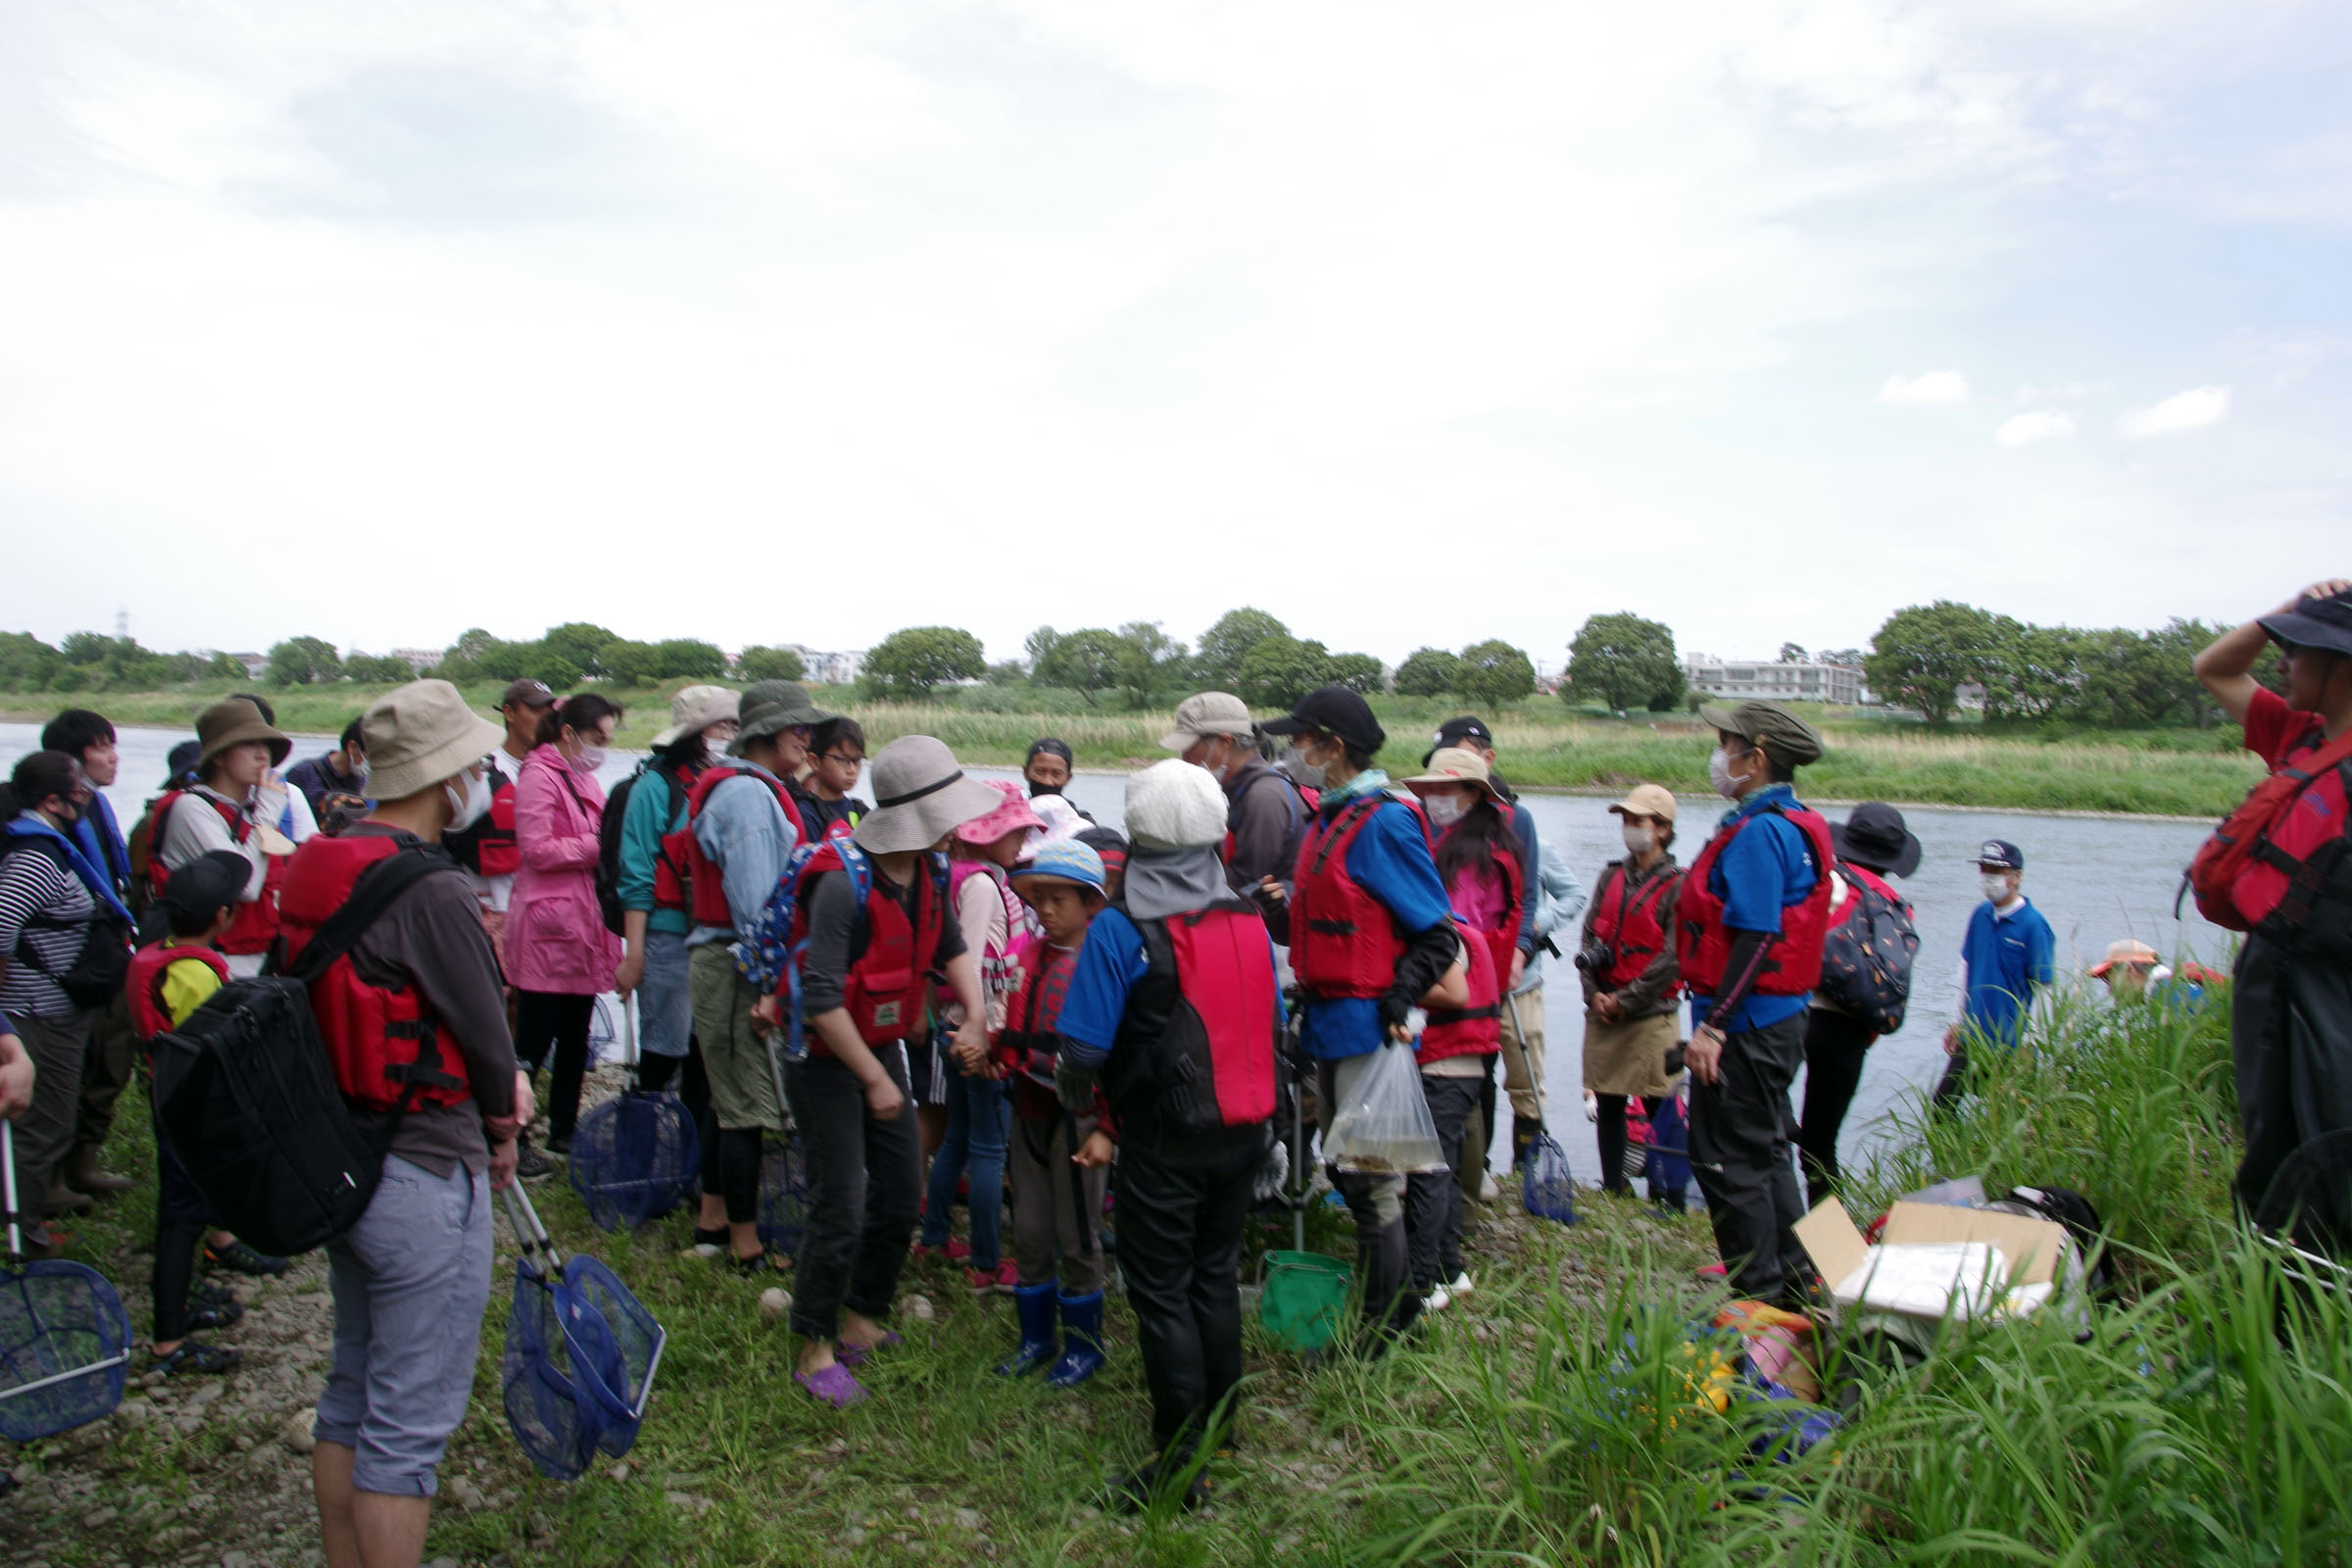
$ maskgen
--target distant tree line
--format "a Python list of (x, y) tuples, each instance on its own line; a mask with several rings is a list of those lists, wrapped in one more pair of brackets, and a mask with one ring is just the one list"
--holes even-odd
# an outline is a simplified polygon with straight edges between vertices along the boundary
[(1983, 711), (1987, 721), (2034, 722), (2106, 728), (2211, 727), (2223, 714), (2195, 680), (2190, 662), (2219, 632), (2201, 620), (2179, 618), (2155, 630), (2036, 625), (1957, 602), (1941, 600), (1897, 611), (1879, 629), (1864, 662), (1869, 685), (1881, 701), (1917, 710), (1931, 723), (1946, 723), (1959, 709), (1961, 686), (1983, 687)]

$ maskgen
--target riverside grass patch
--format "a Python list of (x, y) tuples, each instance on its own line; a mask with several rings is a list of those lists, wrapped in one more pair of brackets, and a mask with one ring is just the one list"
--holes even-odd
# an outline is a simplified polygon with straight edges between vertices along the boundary
[[(2235, 747), (2235, 728), (2048, 739), (1867, 720), (1827, 719), (1828, 756), (1800, 773), (1800, 787), (1810, 798), (2008, 808), (2220, 817), (2262, 776), (2259, 762)], [(937, 735), (966, 763), (1018, 766), (1035, 737), (1052, 733), (1070, 744), (1082, 767), (1132, 769), (1159, 760), (1173, 710), (1090, 707), (1075, 693), (1054, 689), (979, 686), (949, 689), (929, 703), (870, 702), (853, 688), (812, 688), (817, 703), (855, 715), (868, 732), (870, 750), (910, 732)], [(1699, 789), (1715, 738), (1686, 714), (1617, 720), (1581, 715), (1552, 699), (1533, 698), (1490, 715), (1503, 771), (1517, 785), (1612, 792), (1645, 780)], [(242, 685), (211, 681), (165, 693), (0, 694), (0, 710), (35, 722), (73, 702), (95, 706), (118, 723), (192, 729), (195, 712)], [(351, 685), (264, 689), (283, 728), (331, 736), (390, 687)], [(1417, 770), (1439, 722), (1466, 710), (1457, 699), (1372, 698), (1391, 739), (1379, 761), (1397, 777)], [(608, 692), (628, 710), (615, 744), (641, 748), (666, 722), (671, 682), (663, 688)], [(481, 682), (462, 688), (472, 707), (492, 712), (504, 683)]]

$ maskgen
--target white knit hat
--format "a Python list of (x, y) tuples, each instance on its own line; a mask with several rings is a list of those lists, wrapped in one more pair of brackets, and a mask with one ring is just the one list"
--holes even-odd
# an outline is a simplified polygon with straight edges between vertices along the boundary
[(1125, 829), (1137, 850), (1165, 851), (1219, 844), (1225, 836), (1228, 805), (1218, 781), (1202, 767), (1170, 758), (1129, 778), (1125, 798)]

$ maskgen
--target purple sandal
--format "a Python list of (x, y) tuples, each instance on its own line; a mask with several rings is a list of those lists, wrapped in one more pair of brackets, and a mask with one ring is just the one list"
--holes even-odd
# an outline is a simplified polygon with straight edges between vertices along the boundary
[(872, 1346), (858, 1346), (843, 1342), (836, 1342), (837, 1363), (849, 1367), (861, 1366), (869, 1357), (873, 1350), (898, 1346), (904, 1343), (903, 1337), (896, 1332), (886, 1330), (884, 1336)]
[(795, 1381), (815, 1398), (836, 1410), (843, 1410), (864, 1401), (869, 1396), (846, 1365), (838, 1361), (812, 1374), (795, 1372)]

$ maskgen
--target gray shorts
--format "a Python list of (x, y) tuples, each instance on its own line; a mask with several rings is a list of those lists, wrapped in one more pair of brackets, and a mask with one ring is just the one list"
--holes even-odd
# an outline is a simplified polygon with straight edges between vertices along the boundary
[(437, 1491), (435, 1467), (467, 1407), (492, 1274), (492, 1203), (486, 1175), (471, 1175), (461, 1164), (445, 1179), (397, 1155), (388, 1155), (373, 1199), (356, 1227), (327, 1245), (334, 1323), (332, 1366), (317, 1410), (316, 1438), (354, 1449), (353, 1485), (359, 1492), (431, 1497)]

